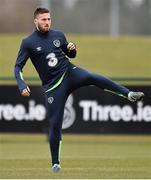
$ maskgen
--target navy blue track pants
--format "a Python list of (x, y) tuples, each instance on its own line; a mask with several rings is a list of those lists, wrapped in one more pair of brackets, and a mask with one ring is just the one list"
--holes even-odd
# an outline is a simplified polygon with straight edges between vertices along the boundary
[(117, 94), (127, 97), (129, 90), (126, 88), (101, 75), (95, 74), (79, 67), (77, 67), (72, 64), (71, 64), (68, 69), (61, 84), (53, 90), (46, 93), (47, 108), (48, 112), (48, 117), (50, 125), (49, 130), (49, 141), (51, 153), (52, 163), (53, 164), (57, 163), (58, 164), (60, 160), (59, 153), (61, 137), (61, 132), (63, 117), (65, 104), (68, 97), (70, 93), (76, 89), (81, 87), (90, 85), (94, 85), (104, 90), (108, 90)]

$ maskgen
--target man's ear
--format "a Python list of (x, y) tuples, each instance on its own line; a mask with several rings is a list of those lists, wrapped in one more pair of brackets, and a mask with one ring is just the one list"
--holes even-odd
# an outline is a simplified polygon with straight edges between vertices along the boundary
[(37, 19), (34, 19), (34, 24), (37, 25)]

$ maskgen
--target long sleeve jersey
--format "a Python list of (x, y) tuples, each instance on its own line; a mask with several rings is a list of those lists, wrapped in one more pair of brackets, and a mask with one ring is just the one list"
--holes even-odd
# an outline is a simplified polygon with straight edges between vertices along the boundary
[(65, 36), (61, 31), (55, 30), (50, 30), (49, 32), (43, 33), (36, 30), (22, 41), (19, 52), (17, 58), (14, 70), (16, 80), (20, 91), (27, 87), (27, 86), (23, 78), (22, 71), (23, 68), (26, 63), (26, 62), (30, 57), (32, 63), (37, 71), (42, 82), (42, 85), (45, 86), (49, 85), (50, 86), (57, 82), (57, 81), (61, 75), (65, 72), (68, 67), (70, 63), (68, 57), (73, 59), (76, 55), (76, 49), (69, 51), (67, 48), (68, 43)]

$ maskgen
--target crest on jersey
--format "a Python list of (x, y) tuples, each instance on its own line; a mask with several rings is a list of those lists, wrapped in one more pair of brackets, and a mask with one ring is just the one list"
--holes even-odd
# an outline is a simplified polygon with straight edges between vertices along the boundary
[(53, 43), (55, 47), (60, 47), (60, 41), (57, 39), (53, 41)]

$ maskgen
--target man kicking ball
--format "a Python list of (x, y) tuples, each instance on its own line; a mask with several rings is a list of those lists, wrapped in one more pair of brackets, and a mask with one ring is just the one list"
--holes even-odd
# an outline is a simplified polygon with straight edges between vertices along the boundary
[(104, 90), (109, 91), (115, 93), (120, 96), (124, 97), (133, 102), (141, 99), (144, 97), (144, 93), (140, 92), (133, 92), (126, 88), (101, 75), (95, 74), (89, 71), (82, 68), (76, 66), (70, 62), (68, 58), (74, 58), (76, 55), (76, 47), (74, 43), (67, 41), (65, 36), (63, 32), (57, 30), (51, 29), (51, 18), (49, 10), (45, 8), (37, 8), (34, 13), (34, 17), (35, 31), (23, 40), (19, 51), (15, 66), (15, 75), (17, 82), (18, 86), (22, 96), (30, 96), (30, 89), (23, 79), (22, 70), (28, 58), (30, 58), (34, 66), (37, 71), (42, 82), (43, 87), (45, 92), (47, 104), (47, 110), (49, 122), (49, 140), (52, 163), (52, 172), (59, 172), (61, 168), (60, 163), (61, 134), (62, 123), (65, 103), (70, 93), (76, 89), (85, 86), (94, 85)]

